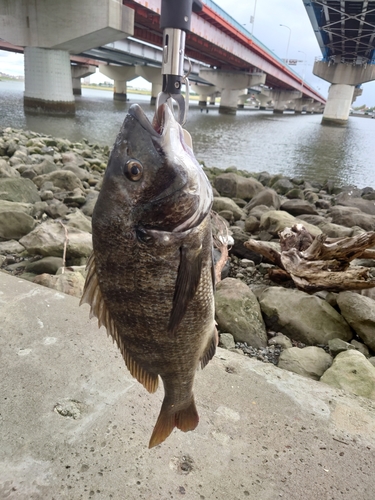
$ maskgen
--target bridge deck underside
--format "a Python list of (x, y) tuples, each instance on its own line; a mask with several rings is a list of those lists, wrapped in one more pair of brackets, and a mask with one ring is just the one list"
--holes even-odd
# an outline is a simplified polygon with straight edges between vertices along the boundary
[(375, 1), (363, 0), (365, 1), (329, 0), (304, 0), (305, 6), (315, 31), (323, 56), (326, 61), (332, 61), (336, 63), (365, 64), (375, 63)]

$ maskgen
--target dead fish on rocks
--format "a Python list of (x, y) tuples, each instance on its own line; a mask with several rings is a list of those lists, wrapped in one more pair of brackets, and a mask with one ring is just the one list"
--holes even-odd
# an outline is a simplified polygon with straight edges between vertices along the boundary
[(158, 108), (152, 125), (138, 105), (134, 104), (130, 108), (113, 148), (92, 218), (93, 252), (88, 264), (88, 273), (81, 303), (91, 304), (90, 315), (98, 318), (99, 326), (104, 325), (119, 347), (130, 373), (151, 393), (157, 390), (159, 375), (163, 382), (165, 394), (160, 413), (149, 443), (150, 448), (164, 441), (176, 427), (185, 432), (195, 429), (199, 420), (192, 390), (195, 373), (199, 365), (203, 368), (214, 355), (217, 343), (217, 335), (214, 318), (214, 284), (210, 212), (213, 198), (210, 183), (184, 139), (183, 132), (166, 103)]

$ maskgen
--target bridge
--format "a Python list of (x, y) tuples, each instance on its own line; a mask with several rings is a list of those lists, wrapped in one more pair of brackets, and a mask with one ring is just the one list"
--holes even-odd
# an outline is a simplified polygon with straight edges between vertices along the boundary
[(317, 0), (313, 1), (303, 0), (323, 56), (321, 60), (314, 63), (314, 74), (331, 83), (327, 102), (323, 116), (323, 123), (345, 124), (348, 118), (352, 101), (355, 96), (361, 92), (360, 85), (366, 82), (375, 80), (375, 1), (363, 0)]
[[(159, 26), (161, 0), (69, 0), (62, 2), (36, 0), (31, 4), (0, 0), (0, 14), (0, 31), (5, 41), (20, 47), (25, 47), (25, 85), (24, 104), (26, 109), (36, 109), (48, 111), (74, 112), (74, 100), (71, 76), (70, 55), (116, 63), (101, 67), (101, 71), (115, 81), (115, 98), (126, 98), (126, 82), (139, 75), (152, 82), (154, 96), (161, 87), (161, 58), (162, 32)], [(202, 10), (192, 13), (191, 30), (187, 35), (185, 53), (193, 62), (193, 79), (200, 84), (194, 87), (203, 103), (211, 93), (221, 93), (220, 112), (235, 113), (240, 95), (256, 85), (261, 91), (259, 97), (262, 107), (273, 101), (275, 112), (281, 112), (293, 102), (297, 112), (307, 106), (323, 106), (326, 100), (300, 76), (211, 0), (204, 0)], [(75, 66), (72, 79), (77, 81), (84, 73)], [(144, 53), (153, 53), (150, 58)]]

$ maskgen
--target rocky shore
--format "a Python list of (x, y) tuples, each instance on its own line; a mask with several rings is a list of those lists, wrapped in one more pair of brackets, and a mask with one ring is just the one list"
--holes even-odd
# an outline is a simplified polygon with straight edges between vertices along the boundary
[[(213, 186), (215, 196), (213, 209), (226, 220), (234, 241), (229, 260), (216, 291), (216, 317), (222, 346), (239, 353), (345, 390), (375, 400), (375, 294), (374, 287), (360, 293), (348, 290), (337, 293), (319, 292), (311, 295), (296, 289), (292, 281), (280, 286), (269, 280), (268, 272), (273, 266), (264, 257), (247, 249), (243, 244), (251, 238), (266, 242), (276, 250), (279, 245), (278, 232), (299, 222), (314, 236), (322, 233), (332, 238), (353, 236), (375, 230), (375, 190), (370, 187), (359, 189), (353, 186), (336, 186), (331, 183), (308, 182), (298, 178), (291, 179), (265, 172), (251, 173), (230, 167), (226, 171), (203, 167)], [(92, 250), (91, 233), (91, 217), (100, 188), (110, 148), (89, 144), (86, 140), (76, 143), (31, 132), (7, 128), (0, 131), (0, 262), (1, 270), (71, 295), (80, 296), (84, 285), (86, 261)], [(368, 267), (370, 274), (375, 275), (375, 259), (358, 260), (352, 264)]]

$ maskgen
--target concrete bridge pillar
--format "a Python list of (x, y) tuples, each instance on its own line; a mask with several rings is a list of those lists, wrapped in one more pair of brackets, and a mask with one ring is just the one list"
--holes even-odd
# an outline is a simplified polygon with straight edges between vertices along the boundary
[(215, 98), (214, 94), (216, 94), (218, 90), (214, 85), (210, 85), (196, 84), (192, 83), (191, 88), (194, 92), (198, 94), (198, 105), (202, 107), (208, 106), (207, 105), (207, 98), (210, 97), (210, 99), (213, 97), (215, 103)]
[(248, 89), (246, 87), (239, 95), (238, 97), (237, 106), (238, 109), (244, 109), (245, 103), (247, 101), (251, 99), (251, 94), (248, 93)]
[(350, 65), (339, 63), (330, 63), (323, 61), (318, 61), (314, 63), (313, 74), (331, 83), (327, 101), (322, 120), (322, 124), (328, 124), (345, 125), (348, 119), (352, 102), (354, 97), (354, 92), (356, 86), (369, 81), (375, 80), (375, 65), (354, 65)]
[(266, 110), (267, 107), (271, 107), (274, 104), (272, 100), (271, 94), (271, 90), (269, 89), (262, 88), (260, 93), (258, 94), (257, 94), (256, 98), (259, 103), (259, 109), (262, 110)]
[(98, 71), (114, 81), (114, 87), (113, 100), (127, 101), (127, 82), (132, 80), (138, 76), (138, 75), (134, 66), (121, 66), (101, 65)]
[(72, 87), (72, 77), (69, 52), (62, 50), (54, 50), (35, 47), (25, 47), (24, 54), (25, 76), (24, 109), (28, 111), (36, 111), (42, 113), (50, 113), (75, 114), (75, 104)]
[(274, 108), (273, 112), (282, 114), (287, 107), (289, 102), (298, 99), (302, 97), (302, 93), (300, 91), (278, 90), (272, 90), (271, 95), (274, 102)]
[(310, 98), (300, 98), (295, 100), (295, 113), (297, 114), (301, 114), (302, 112), (307, 110), (308, 105), (312, 103), (314, 99)]
[(206, 80), (214, 85), (221, 90), (221, 100), (220, 102), (219, 113), (228, 114), (236, 114), (238, 98), (244, 88), (248, 88), (254, 86), (265, 83), (266, 75), (262, 73), (255, 73), (233, 72), (212, 69), (210, 68), (204, 68), (200, 70), (199, 75)]
[(74, 65), (76, 66), (71, 66), (72, 78), (73, 95), (81, 95), (82, 91), (81, 90), (81, 78), (84, 78), (96, 72), (96, 66), (90, 65)]
[(152, 83), (151, 95), (150, 104), (155, 105), (158, 94), (162, 91), (162, 80), (161, 69), (153, 67), (137, 65), (135, 68), (137, 75), (142, 77), (149, 82)]

